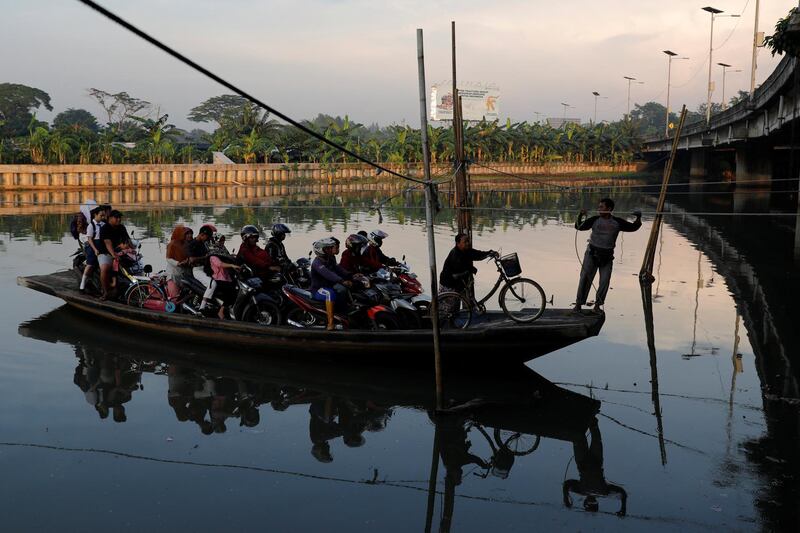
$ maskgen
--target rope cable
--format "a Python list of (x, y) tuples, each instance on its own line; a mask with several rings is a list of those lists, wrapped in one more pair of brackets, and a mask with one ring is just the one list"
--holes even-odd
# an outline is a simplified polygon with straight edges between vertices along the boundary
[(253, 96), (217, 75), (123, 19), (95, 2), (91, 0), (76, 0), (119, 25), (193, 69), (281, 119), (312, 137), (360, 161), (388, 174), (410, 181), (423, 184), (427, 181), (401, 174), (372, 161), (333, 141), (316, 131), (306, 126)]

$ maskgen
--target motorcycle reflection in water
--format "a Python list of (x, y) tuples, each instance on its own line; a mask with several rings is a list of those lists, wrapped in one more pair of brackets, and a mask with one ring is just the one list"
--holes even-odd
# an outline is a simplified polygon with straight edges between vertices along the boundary
[[(602, 443), (597, 418), (601, 402), (557, 386), (524, 366), (483, 371), (479, 375), (450, 372), (447, 387), (449, 407), (442, 412), (435, 412), (432, 375), (413, 369), (386, 370), (302, 362), (290, 357), (275, 359), (256, 358), (204, 347), (201, 353), (192, 353), (168, 339), (151, 338), (122, 331), (110, 332), (97, 328), (80, 313), (65, 306), (19, 326), (20, 335), (46, 341), (72, 344), (78, 361), (73, 380), (102, 419), (111, 415), (116, 422), (126, 422), (125, 406), (142, 387), (143, 372), (166, 376), (168, 383), (167, 402), (178, 421), (196, 424), (203, 435), (224, 434), (232, 423), (249, 428), (259, 427), (264, 407), (278, 414), (292, 406), (308, 405), (310, 454), (324, 464), (335, 460), (330, 445), (339, 438), (349, 449), (364, 446), (370, 433), (386, 430), (395, 410), (405, 408), (426, 411), (435, 428), (434, 458), (431, 471), (427, 530), (431, 527), (440, 459), (445, 471), (440, 531), (450, 531), (458, 487), (463, 481), (467, 467), (477, 478), (509, 478), (515, 462), (535, 460), (541, 439), (555, 439), (572, 443), (579, 479), (564, 481), (562, 489), (565, 508), (573, 507), (573, 497), (582, 496), (582, 509), (592, 512), (600, 511), (600, 498), (619, 498), (621, 502), (617, 515), (625, 515), (627, 495), (623, 488), (606, 482), (603, 470)], [(114, 345), (114, 354), (104, 348)]]

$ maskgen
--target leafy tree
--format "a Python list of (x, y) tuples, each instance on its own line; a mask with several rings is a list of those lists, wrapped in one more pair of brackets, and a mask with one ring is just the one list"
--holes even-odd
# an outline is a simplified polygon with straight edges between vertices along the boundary
[(0, 116), (3, 120), (0, 124), (0, 138), (24, 136), (29, 131), (29, 126), (34, 117), (32, 110), (42, 107), (48, 110), (52, 110), (50, 96), (43, 90), (19, 84), (5, 83), (0, 83)]
[(728, 105), (731, 106), (735, 105), (742, 101), (749, 99), (750, 94), (748, 91), (740, 90), (735, 95), (729, 99)]
[(765, 38), (765, 46), (771, 50), (773, 56), (777, 54), (780, 55), (785, 54), (796, 57), (800, 55), (800, 32), (798, 32), (796, 27), (800, 22), (800, 8), (791, 8), (786, 17), (779, 19), (776, 24), (774, 34)]
[(87, 110), (70, 108), (65, 111), (63, 111), (56, 116), (53, 121), (53, 127), (56, 129), (68, 129), (74, 131), (78, 131), (83, 128), (95, 133), (99, 131), (100, 127), (95, 116)]
[[(663, 133), (665, 127), (666, 113), (666, 107), (659, 103), (650, 101), (642, 105), (636, 104), (634, 108), (631, 112), (631, 117), (636, 126), (640, 135), (647, 136)], [(670, 111), (669, 122), (677, 123), (678, 119), (678, 115)]]
[(241, 115), (246, 105), (250, 105), (249, 100), (237, 95), (221, 95), (207, 99), (199, 105), (191, 109), (187, 118), (194, 122), (215, 122), (220, 126), (232, 121), (237, 122), (241, 120)]
[(89, 96), (95, 99), (104, 110), (107, 116), (107, 125), (115, 134), (119, 134), (123, 129), (127, 129), (130, 135), (130, 127), (136, 125), (130, 121), (135, 118), (142, 118), (146, 116), (151, 106), (150, 102), (130, 96), (127, 92), (111, 93), (95, 88), (88, 89)]

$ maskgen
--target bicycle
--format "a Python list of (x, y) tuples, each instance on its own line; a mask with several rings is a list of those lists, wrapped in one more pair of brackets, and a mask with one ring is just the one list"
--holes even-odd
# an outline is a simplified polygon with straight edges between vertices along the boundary
[(506, 316), (517, 323), (530, 323), (541, 317), (546, 307), (545, 293), (539, 284), (531, 279), (519, 277), (522, 271), (517, 254), (513, 253), (500, 257), (496, 254), (492, 256), (499, 274), (495, 285), (487, 295), (478, 301), (474, 295), (474, 280), (470, 272), (466, 276), (466, 287), (464, 291), (443, 291), (437, 297), (440, 327), (464, 329), (471, 324), (474, 309), (480, 314), (486, 314), (486, 303), (502, 285), (498, 298), (501, 307)]
[(506, 479), (509, 475), (516, 458), (528, 455), (538, 449), (541, 440), (540, 436), (495, 428), (493, 432), (493, 439), (480, 424), (472, 422), (467, 427), (468, 431), (474, 428), (484, 437), (492, 450), (492, 454), (488, 461), (484, 460), (481, 466), (483, 473), (474, 472), (474, 475), (485, 479), (490, 474), (501, 479)]

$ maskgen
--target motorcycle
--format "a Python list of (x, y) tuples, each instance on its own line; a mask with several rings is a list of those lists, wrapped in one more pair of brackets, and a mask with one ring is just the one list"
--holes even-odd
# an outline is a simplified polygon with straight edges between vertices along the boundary
[(380, 295), (382, 302), (388, 305), (394, 310), (398, 317), (401, 329), (420, 329), (427, 314), (427, 305), (416, 306), (415, 299), (420, 304), (425, 304), (425, 296), (417, 294), (406, 292), (401, 281), (387, 269), (382, 268), (370, 276), (373, 285)]
[[(121, 302), (142, 307), (141, 302), (137, 301), (143, 298), (148, 298), (153, 290), (161, 290), (151, 283), (150, 275), (153, 270), (151, 265), (144, 263), (143, 256), (141, 252), (141, 241), (134, 238), (134, 232), (131, 232), (130, 247), (117, 257), (116, 284), (116, 291)], [(78, 250), (72, 254), (73, 271), (81, 278), (86, 265), (86, 258), (84, 246), (80, 244)], [(95, 268), (87, 284), (89, 291), (100, 295), (101, 287), (99, 269)], [(162, 300), (166, 298), (162, 289), (161, 291)]]
[[(370, 286), (369, 280), (362, 276), (358, 276), (351, 291), (352, 300), (346, 313), (337, 312), (334, 316), (334, 323), (342, 329), (394, 330), (400, 328), (400, 322), (398, 316), (389, 306), (380, 304), (381, 296), (379, 292)], [(296, 307), (290, 310), (287, 316), (287, 324), (299, 328), (324, 327), (327, 321), (325, 302), (314, 299), (311, 292), (294, 285), (286, 285), (283, 289), (284, 294)]]
[[(266, 326), (281, 324), (281, 313), (277, 302), (270, 295), (263, 291), (263, 283), (261, 279), (253, 275), (252, 270), (246, 266), (242, 266), (238, 274), (234, 275), (237, 288), (237, 296), (235, 302), (227, 309), (229, 319), (245, 322), (251, 322)], [(185, 312), (198, 316), (217, 316), (220, 308), (225, 303), (218, 297), (211, 298), (204, 308), (200, 308), (206, 288), (201, 282), (192, 277), (185, 277), (180, 281), (181, 293), (173, 304)]]

